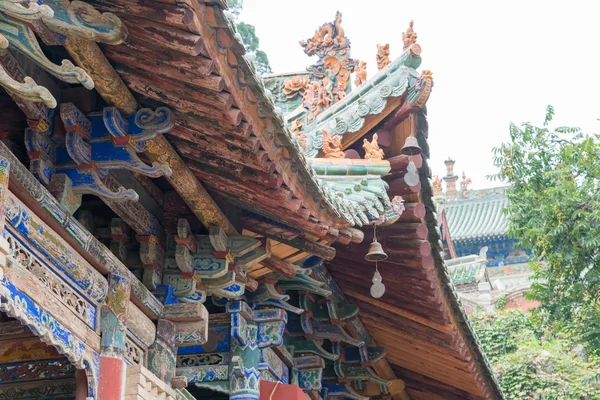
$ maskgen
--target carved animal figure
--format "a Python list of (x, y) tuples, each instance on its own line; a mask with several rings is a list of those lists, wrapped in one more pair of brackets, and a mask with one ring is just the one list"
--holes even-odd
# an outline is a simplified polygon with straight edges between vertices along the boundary
[(322, 148), (326, 158), (343, 158), (346, 156), (342, 150), (342, 146), (341, 141), (339, 136), (332, 137), (327, 130), (323, 130), (323, 141)]

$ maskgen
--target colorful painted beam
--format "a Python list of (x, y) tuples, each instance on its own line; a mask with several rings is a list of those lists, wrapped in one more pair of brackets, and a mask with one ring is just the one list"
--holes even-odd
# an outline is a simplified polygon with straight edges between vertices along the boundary
[(82, 224), (71, 216), (36, 178), (27, 170), (4, 144), (0, 142), (0, 155), (10, 162), (10, 183), (20, 195), (22, 199), (26, 200), (28, 205), (34, 207), (46, 216), (45, 221), (53, 225), (47, 227), (50, 231), (54, 230), (58, 236), (81, 248), (74, 247), (76, 251), (86, 256), (95, 268), (102, 272), (111, 272), (119, 273), (132, 278), (132, 294), (136, 304), (150, 317), (157, 318), (162, 312), (163, 306), (133, 274), (125, 266), (116, 256), (88, 231), (84, 228)]

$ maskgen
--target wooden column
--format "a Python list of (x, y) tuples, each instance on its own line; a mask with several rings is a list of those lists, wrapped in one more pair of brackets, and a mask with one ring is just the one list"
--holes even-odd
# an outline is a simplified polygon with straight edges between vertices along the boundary
[(131, 288), (129, 279), (112, 273), (109, 277), (108, 293), (102, 307), (101, 320), (101, 353), (99, 369), (100, 373), (98, 385), (98, 400), (124, 400), (125, 392), (126, 370), (127, 366), (124, 359), (126, 332), (126, 320)]
[(87, 378), (86, 371), (81, 369), (77, 369), (75, 374), (76, 384), (75, 396), (74, 400), (86, 400), (88, 397), (88, 383)]

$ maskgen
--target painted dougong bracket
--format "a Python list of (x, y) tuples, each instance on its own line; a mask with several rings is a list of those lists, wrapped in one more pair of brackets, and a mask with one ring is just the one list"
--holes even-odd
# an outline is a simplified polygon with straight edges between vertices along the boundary
[[(36, 84), (36, 82), (30, 77), (25, 77), (23, 83), (17, 81), (12, 78), (2, 65), (0, 65), (0, 86), (1, 86), (10, 93), (14, 94), (25, 100), (33, 102), (42, 102), (50, 108), (55, 108), (57, 104), (56, 100), (49, 91), (49, 90), (42, 86)], [(9, 44), (8, 40), (4, 36), (0, 34), (0, 56), (8, 48)]]
[(86, 72), (82, 69), (73, 65), (69, 60), (63, 60), (60, 66), (53, 63), (43, 53), (33, 32), (25, 22), (14, 19), (4, 14), (0, 13), (0, 34), (5, 36), (11, 46), (17, 49), (26, 55), (48, 72), (64, 82), (75, 84), (81, 84), (88, 89), (93, 89), (94, 85), (93, 81)]
[[(238, 261), (246, 265), (249, 259), (261, 261), (262, 257), (260, 247), (262, 243), (258, 240), (247, 236), (228, 236), (220, 227), (211, 227), (209, 235), (194, 235), (187, 220), (181, 218), (178, 222), (178, 236), (169, 238), (169, 246), (166, 265), (170, 280), (178, 280), (178, 286), (184, 285), (181, 281), (195, 284), (197, 291), (186, 295), (180, 291), (176, 296), (183, 302), (205, 301), (207, 295), (217, 295), (229, 299), (238, 298), (244, 294), (245, 286), (236, 282), (237, 273), (243, 273), (244, 268), (238, 269)], [(174, 274), (180, 274), (182, 278), (174, 278)]]
[(122, 43), (126, 38), (128, 33), (125, 26), (118, 17), (111, 13), (101, 13), (92, 6), (82, 1), (56, 0), (42, 0), (42, 2), (53, 10), (53, 16), (46, 15), (43, 19), (43, 23), (55, 32), (68, 36), (72, 35), (85, 39), (115, 45)]
[(33, 21), (45, 17), (53, 18), (54, 14), (53, 10), (47, 5), (39, 5), (36, 0), (30, 0), (27, 2), (27, 6), (23, 5), (24, 1), (20, 0), (5, 0), (0, 3), (0, 11), (13, 17), (27, 21)]
[(92, 194), (113, 200), (139, 200), (136, 191), (119, 187), (116, 192), (108, 188), (104, 182), (111, 169), (124, 169), (151, 177), (168, 176), (172, 173), (167, 165), (156, 163), (147, 166), (137, 155), (143, 148), (145, 141), (153, 138), (158, 134), (168, 131), (173, 125), (171, 112), (165, 108), (159, 108), (154, 112), (148, 109), (142, 109), (125, 120), (115, 109), (109, 108), (101, 115), (86, 116), (71, 103), (63, 103), (60, 109), (60, 117), (66, 129), (65, 135), (53, 134), (52, 126), (47, 132), (38, 132), (28, 128), (25, 133), (25, 144), (30, 156), (32, 173), (45, 185), (49, 185), (51, 177), (56, 174), (63, 174), (70, 179), (72, 194)]

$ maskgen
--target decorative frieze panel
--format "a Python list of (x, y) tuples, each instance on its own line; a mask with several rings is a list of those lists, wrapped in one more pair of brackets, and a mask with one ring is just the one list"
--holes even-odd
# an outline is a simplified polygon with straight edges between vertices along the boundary
[(43, 360), (32, 362), (25, 362), (14, 364), (8, 364), (0, 365), (0, 384), (9, 383), (50, 379), (70, 378), (74, 376), (76, 368), (65, 358), (51, 360)]
[(107, 292), (107, 283), (105, 278), (97, 271), (80, 255), (52, 230), (38, 217), (34, 214), (18, 199), (10, 193), (6, 203), (6, 214), (8, 221), (20, 235), (26, 238), (32, 246), (46, 257), (62, 272), (72, 279), (81, 290), (93, 300), (99, 302), (103, 300)]
[(51, 398), (74, 398), (76, 387), (75, 379), (61, 380), (13, 384), (3, 384), (0, 388), (0, 400), (35, 400)]
[(139, 365), (146, 366), (146, 352), (139, 346), (130, 338), (126, 336), (125, 343), (125, 348), (124, 357), (127, 362), (131, 365)]
[(16, 238), (17, 234), (9, 228), (6, 238), (10, 246), (10, 256), (9, 260), (15, 262), (19, 265), (33, 274), (43, 285), (47, 290), (55, 296), (71, 311), (78, 316), (94, 330), (96, 327), (96, 323), (97, 307), (92, 304), (52, 271), (51, 269), (36, 256), (25, 248), (20, 240)]
[(180, 367), (198, 366), (219, 365), (228, 365), (230, 362), (230, 352), (222, 352), (220, 353), (211, 353), (191, 354), (179, 355), (177, 358), (177, 366)]
[(4, 277), (0, 282), (0, 311), (6, 312), (9, 316), (18, 319), (22, 324), (26, 325), (45, 343), (53, 346), (62, 354), (77, 368), (86, 370), (88, 377), (88, 396), (94, 398), (97, 392), (97, 382), (99, 371), (99, 354), (89, 348), (67, 328), (60, 323), (56, 319), (19, 290)]

